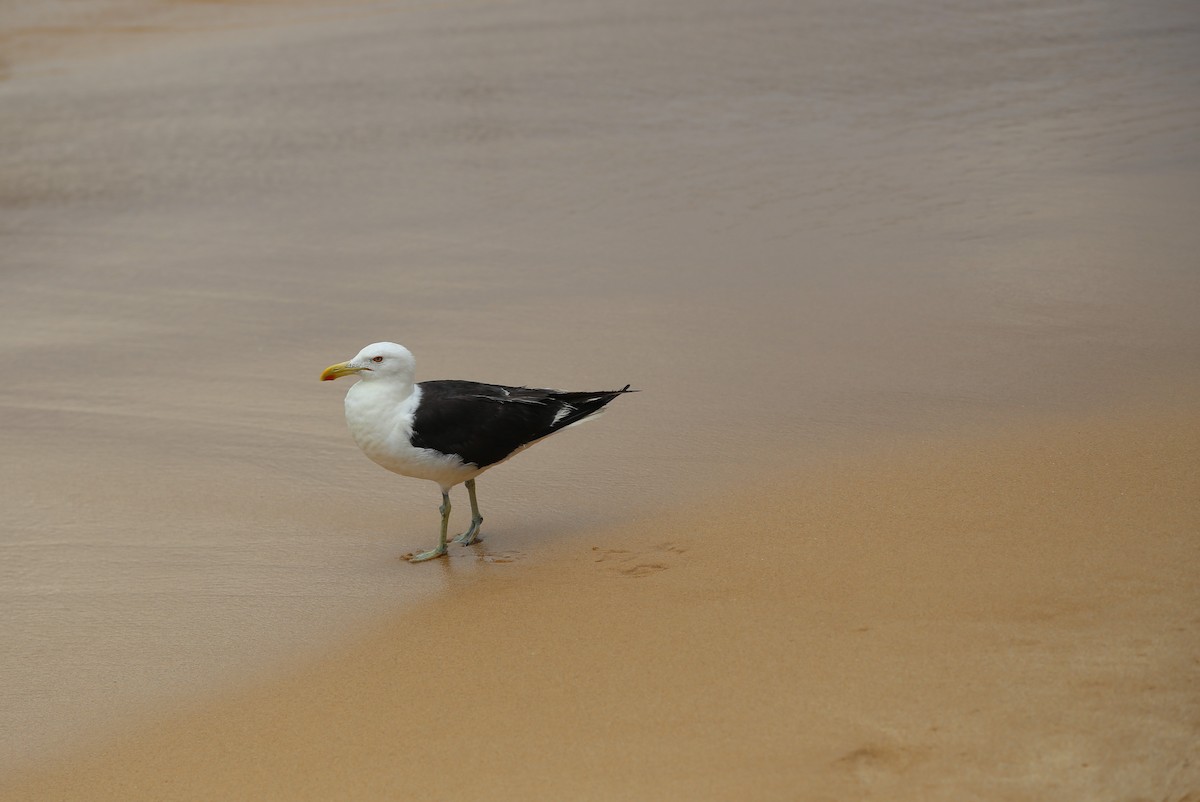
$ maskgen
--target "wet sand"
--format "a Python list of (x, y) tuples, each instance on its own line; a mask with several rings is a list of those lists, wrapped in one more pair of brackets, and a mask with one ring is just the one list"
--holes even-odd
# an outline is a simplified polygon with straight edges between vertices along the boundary
[[(82, 798), (178, 795), (360, 797), (390, 786), (418, 797), (680, 796), (947, 797), (1185, 798), (1196, 791), (1195, 605), (1195, 411), (1200, 353), (1200, 163), (1196, 11), (1186, 2), (1119, 10), (1104, 4), (875, 5), (851, 14), (838, 2), (752, 2), (732, 10), (722, 3), (203, 4), (28, 4), (4, 19), (0, 98), (0, 455), (0, 772), (18, 799), (36, 787)], [(417, 353), (419, 375), (567, 387), (642, 387), (597, 422), (549, 441), (480, 480), (486, 543), (442, 566), (408, 566), (398, 558), (435, 537), (437, 490), (385, 474), (356, 453), (341, 419), (342, 386), (318, 383), (319, 370), (379, 338), (402, 341)]]
[(546, 799), (1190, 799), (1200, 787), (1197, 644), (1200, 429), (1192, 394), (1183, 408), (1143, 408), (1040, 426), (1025, 425), (978, 440), (908, 444), (889, 453), (838, 461), (819, 471), (763, 478), (753, 493), (738, 492), (553, 547), (544, 562), (515, 562), (474, 582), (458, 574), (475, 556), (461, 554), (434, 568), (450, 581), (450, 593), (379, 620), (325, 657), (264, 683), (161, 718), (64, 764), (54, 764), (7, 789), (4, 799), (308, 799), (361, 798)]

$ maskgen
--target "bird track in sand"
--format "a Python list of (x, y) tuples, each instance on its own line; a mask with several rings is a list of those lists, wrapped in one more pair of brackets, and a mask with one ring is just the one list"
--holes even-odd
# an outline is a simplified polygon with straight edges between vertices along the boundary
[(635, 551), (624, 549), (603, 549), (597, 546), (591, 547), (595, 557), (594, 561), (606, 569), (624, 576), (633, 577), (644, 577), (666, 570), (676, 562), (679, 555), (685, 553), (686, 549), (673, 542), (665, 542), (644, 550)]

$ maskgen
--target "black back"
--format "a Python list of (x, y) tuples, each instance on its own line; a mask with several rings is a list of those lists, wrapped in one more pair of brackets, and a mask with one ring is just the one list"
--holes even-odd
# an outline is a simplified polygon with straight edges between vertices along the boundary
[(412, 437), (413, 445), (459, 456), (466, 462), (483, 467), (502, 461), (520, 448), (596, 413), (620, 394), (633, 391), (627, 386), (619, 391), (571, 392), (504, 386), (457, 380), (440, 380), (419, 383), (422, 394), (415, 416)]

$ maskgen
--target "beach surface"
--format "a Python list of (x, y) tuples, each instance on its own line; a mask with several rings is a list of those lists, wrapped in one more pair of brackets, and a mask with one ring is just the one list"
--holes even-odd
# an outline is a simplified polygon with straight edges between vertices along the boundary
[[(1200, 760), (1200, 269), (1200, 17), (1193, 3), (963, 3), (721, 2), (453, 3), (0, 3), (0, 354), (7, 367), (0, 402), (0, 799), (1043, 799), (1196, 801)], [(418, 376), (585, 389), (637, 387), (595, 422), (549, 440), (479, 479), (485, 540), (432, 565), (400, 559), (436, 539), (438, 489), (380, 471), (355, 450), (341, 416), (346, 382), (319, 383), (320, 370), (378, 339), (402, 342), (417, 354)]]
[(461, 569), (479, 557), (461, 553), (433, 567), (449, 586), (439, 597), (381, 617), (319, 658), (241, 690), (161, 716), (68, 761), (49, 764), (6, 791), (5, 799), (887, 799), (891, 800), (1192, 799), (1200, 785), (1198, 616), (1200, 433), (1192, 394), (1184, 407), (1146, 408), (1006, 431), (973, 441), (927, 442), (790, 475), (765, 477), (753, 488), (548, 547), (544, 560), (507, 562), (482, 577)]

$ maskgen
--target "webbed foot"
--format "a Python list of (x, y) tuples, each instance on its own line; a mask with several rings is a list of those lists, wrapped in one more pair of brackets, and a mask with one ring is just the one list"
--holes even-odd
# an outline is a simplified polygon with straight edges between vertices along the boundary
[(467, 531), (455, 537), (454, 541), (459, 543), (464, 546), (471, 545), (479, 541), (479, 532), (483, 521), (482, 517), (473, 517), (470, 526)]
[(437, 548), (415, 554), (404, 556), (408, 561), (413, 563), (425, 561), (446, 555), (448, 551), (444, 543)]

